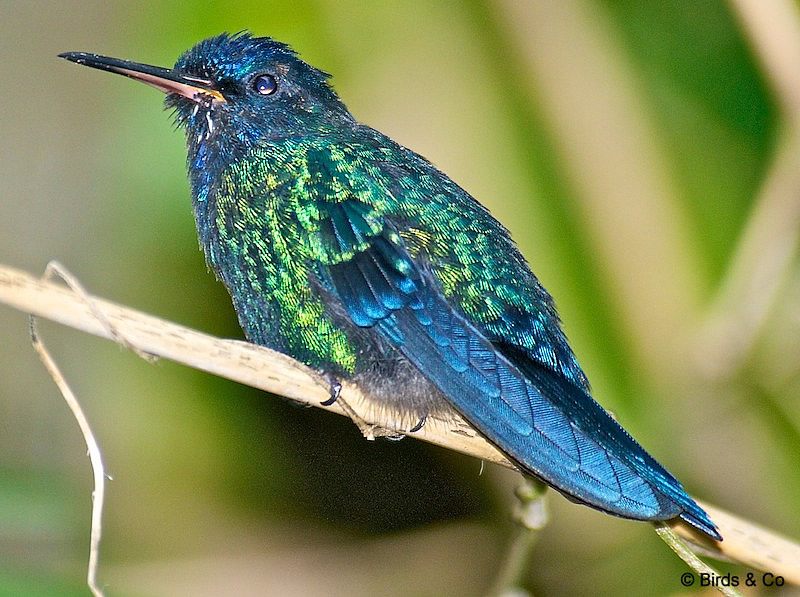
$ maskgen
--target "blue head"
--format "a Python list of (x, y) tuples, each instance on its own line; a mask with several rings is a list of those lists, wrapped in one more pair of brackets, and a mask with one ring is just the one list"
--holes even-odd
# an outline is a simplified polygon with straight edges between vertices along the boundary
[(176, 122), (185, 128), (190, 148), (197, 142), (210, 142), (222, 149), (234, 151), (253, 144), (268, 142), (273, 139), (321, 133), (352, 122), (352, 117), (328, 83), (328, 75), (300, 60), (290, 47), (267, 37), (254, 37), (246, 32), (233, 35), (224, 34), (202, 41), (183, 54), (175, 64), (173, 72), (210, 82), (210, 88), (222, 95), (222, 100), (210, 96), (204, 99), (173, 93), (167, 96), (166, 105), (175, 109)]
[(172, 70), (83, 52), (66, 53), (60, 56), (78, 63), (131, 77), (167, 93), (166, 106), (174, 109), (177, 124), (186, 129), (190, 165), (199, 158), (233, 159), (255, 145), (268, 143), (272, 140), (334, 131), (339, 127), (352, 125), (353, 118), (328, 83), (328, 75), (302, 61), (290, 47), (267, 37), (254, 37), (246, 32), (235, 34), (222, 34), (200, 42), (181, 56)]

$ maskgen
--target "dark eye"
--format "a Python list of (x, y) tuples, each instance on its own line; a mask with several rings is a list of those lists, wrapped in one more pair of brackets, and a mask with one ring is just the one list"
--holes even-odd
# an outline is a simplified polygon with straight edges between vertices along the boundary
[(277, 82), (274, 76), (268, 74), (264, 74), (256, 77), (253, 82), (253, 89), (258, 93), (262, 95), (273, 95), (277, 90)]

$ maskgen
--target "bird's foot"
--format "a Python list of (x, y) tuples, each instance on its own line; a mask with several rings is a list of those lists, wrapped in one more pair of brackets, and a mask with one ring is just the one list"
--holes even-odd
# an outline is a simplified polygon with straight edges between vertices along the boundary
[(329, 398), (321, 403), (322, 406), (331, 406), (338, 401), (342, 387), (341, 382), (329, 373), (322, 373), (329, 385)]
[(407, 433), (413, 433), (419, 431), (426, 424), (427, 416), (423, 416), (409, 431), (399, 433), (395, 430), (385, 428), (378, 424), (370, 423), (358, 414), (341, 396), (342, 384), (335, 376), (328, 372), (322, 371), (321, 376), (325, 383), (327, 383), (329, 391), (329, 398), (321, 402), (321, 405), (326, 407), (337, 404), (341, 409), (356, 425), (364, 437), (369, 440), (373, 440), (380, 437), (395, 441), (403, 439)]
[(337, 403), (358, 428), (364, 437), (368, 440), (373, 440), (378, 437), (383, 437), (386, 435), (386, 431), (380, 426), (367, 421), (358, 414), (355, 411), (343, 398), (338, 398)]
[(409, 428), (409, 433), (414, 433), (420, 431), (424, 426), (427, 421), (427, 415), (421, 417), (417, 424), (415, 424), (410, 430)]
[(394, 430), (388, 429), (378, 424), (368, 422), (356, 412), (347, 402), (344, 398), (338, 397), (336, 403), (353, 422), (359, 429), (359, 430), (366, 439), (371, 441), (377, 438), (385, 438), (391, 440), (401, 440), (405, 435)]
[(329, 398), (321, 403), (322, 406), (328, 407), (337, 404), (342, 411), (355, 423), (366, 439), (371, 440), (384, 435), (379, 426), (368, 422), (355, 411), (341, 395), (342, 385), (338, 379), (328, 372), (322, 372), (323, 379), (327, 382), (329, 390)]
[(427, 415), (421, 417), (417, 423), (406, 432), (399, 432), (373, 425), (370, 431), (373, 437), (383, 437), (391, 441), (397, 441), (401, 440), (407, 436), (407, 434), (418, 432), (423, 428), (427, 420)]

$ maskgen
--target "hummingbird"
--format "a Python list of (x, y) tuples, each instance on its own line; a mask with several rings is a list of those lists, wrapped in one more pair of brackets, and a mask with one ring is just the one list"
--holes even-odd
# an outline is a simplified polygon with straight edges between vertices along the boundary
[(184, 53), (171, 69), (81, 52), (59, 54), (69, 61), (133, 78), (166, 93), (165, 103), (186, 135), (192, 204), (199, 238), (208, 264), (227, 288), (247, 340), (284, 353), (323, 373), (331, 383), (333, 401), (342, 381), (350, 382), (383, 408), (418, 428), (429, 415), (456, 411), (527, 474), (540, 479), (571, 500), (622, 518), (654, 522), (679, 518), (715, 540), (722, 540), (716, 526), (673, 476), (649, 454), (591, 396), (590, 385), (565, 336), (552, 298), (539, 282), (505, 228), (479, 202), (425, 158), (355, 119), (329, 83), (330, 75), (304, 62), (288, 44), (244, 32), (206, 38)]

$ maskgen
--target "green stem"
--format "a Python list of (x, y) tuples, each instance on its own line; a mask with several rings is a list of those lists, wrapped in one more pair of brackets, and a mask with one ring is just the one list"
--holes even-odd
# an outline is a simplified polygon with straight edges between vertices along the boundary
[[(679, 536), (664, 522), (654, 523), (655, 529), (660, 538), (698, 575), (705, 574), (715, 577), (721, 576), (717, 571), (701, 560)], [(733, 587), (717, 586), (717, 590), (727, 597), (742, 597), (741, 593)]]
[(527, 565), (539, 535), (539, 531), (545, 527), (548, 521), (545, 498), (547, 486), (537, 479), (525, 477), (522, 483), (515, 492), (518, 500), (514, 508), (513, 519), (515, 523), (513, 534), (506, 557), (488, 594), (493, 596), (510, 595), (533, 595), (522, 587), (522, 581), (527, 570)]

